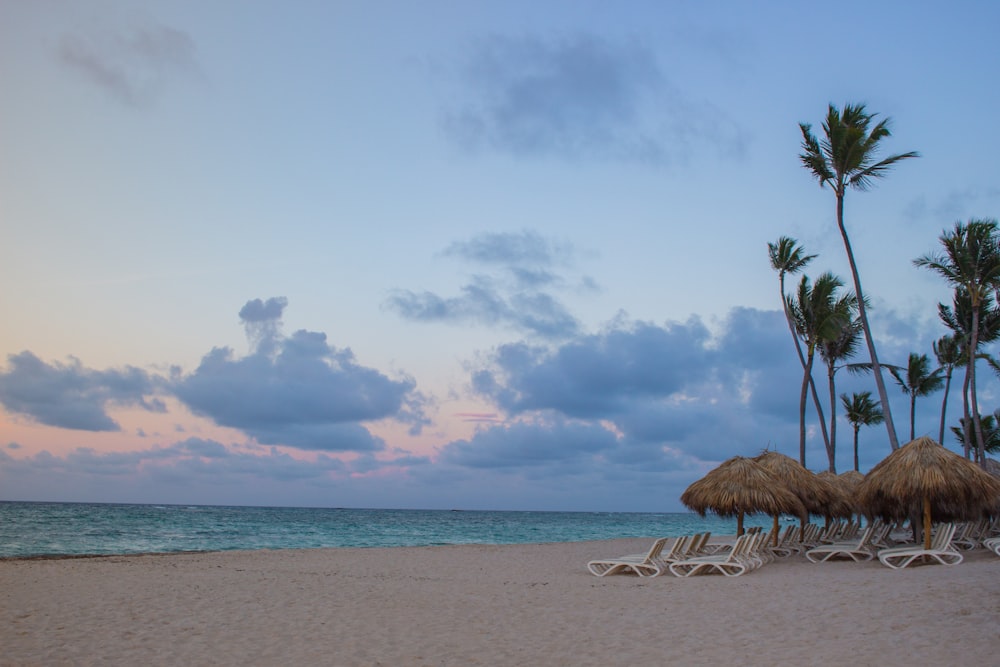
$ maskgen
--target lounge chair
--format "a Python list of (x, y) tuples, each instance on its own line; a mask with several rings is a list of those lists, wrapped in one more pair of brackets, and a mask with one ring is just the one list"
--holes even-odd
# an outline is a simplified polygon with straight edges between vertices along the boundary
[(828, 544), (822, 544), (806, 551), (806, 556), (812, 563), (821, 563), (832, 558), (849, 558), (856, 562), (870, 560), (875, 557), (875, 542), (885, 538), (885, 534), (890, 528), (879, 521), (869, 524), (856, 539)]
[(803, 550), (800, 539), (802, 532), (800, 527), (792, 525), (786, 527), (784, 532), (776, 544), (770, 547), (771, 553), (777, 557), (787, 557), (799, 553)]
[(951, 542), (953, 546), (961, 550), (971, 550), (980, 546), (989, 535), (990, 521), (986, 519), (981, 519), (977, 521), (966, 522), (956, 529), (956, 533)]
[(729, 577), (742, 575), (753, 567), (752, 562), (748, 560), (748, 550), (752, 540), (759, 540), (759, 535), (744, 534), (737, 539), (731, 550), (725, 554), (698, 556), (673, 563), (668, 567), (673, 575), (680, 577), (687, 577), (702, 571), (710, 572), (717, 571)]
[(940, 524), (937, 530), (933, 536), (930, 549), (924, 549), (922, 544), (896, 547), (880, 550), (878, 554), (879, 561), (884, 565), (893, 569), (903, 569), (918, 559), (922, 560), (931, 559), (945, 565), (954, 565), (962, 562), (964, 556), (950, 544), (957, 527), (952, 523)]
[(651, 577), (659, 575), (663, 570), (664, 565), (660, 557), (668, 538), (660, 538), (655, 540), (649, 551), (645, 554), (627, 555), (612, 559), (594, 560), (588, 562), (587, 566), (591, 573), (600, 577), (606, 576), (611, 574), (633, 572), (641, 577)]
[(983, 541), (983, 546), (988, 549), (1000, 556), (1000, 537), (991, 537), (993, 538), (988, 538)]

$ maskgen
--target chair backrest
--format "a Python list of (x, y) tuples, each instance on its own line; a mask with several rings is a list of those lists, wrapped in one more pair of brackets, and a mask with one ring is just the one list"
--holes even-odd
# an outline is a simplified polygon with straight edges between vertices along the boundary
[(654, 561), (660, 558), (663, 549), (668, 539), (667, 537), (656, 539), (647, 555), (645, 560), (648, 562)]
[(931, 549), (939, 551), (948, 549), (956, 531), (956, 527), (954, 523), (945, 523), (939, 525), (933, 537), (931, 544)]
[(690, 536), (681, 536), (676, 538), (667, 554), (662, 558), (667, 559), (676, 559), (682, 556), (686, 552), (688, 543), (693, 538)]
[(689, 557), (699, 555), (704, 549), (705, 544), (707, 543), (711, 533), (710, 532), (694, 534), (689, 541), (687, 547), (684, 552), (684, 556)]
[(737, 539), (729, 553), (728, 561), (732, 562), (737, 561), (744, 557), (748, 552), (751, 541), (756, 539), (756, 535), (752, 534), (745, 534), (737, 538)]
[(877, 521), (875, 525), (874, 532), (870, 539), (869, 543), (873, 545), (882, 547), (887, 546), (887, 540), (890, 534), (893, 529), (893, 525), (889, 523), (881, 521)]
[(874, 536), (877, 527), (874, 523), (870, 523), (861, 534), (860, 538), (858, 540), (858, 546), (862, 547), (870, 545)]

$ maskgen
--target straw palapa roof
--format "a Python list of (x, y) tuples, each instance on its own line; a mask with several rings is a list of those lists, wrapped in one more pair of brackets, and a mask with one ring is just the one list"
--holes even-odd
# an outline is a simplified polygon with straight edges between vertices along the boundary
[(813, 514), (825, 516), (834, 516), (831, 512), (837, 509), (836, 504), (841, 501), (841, 496), (837, 488), (827, 480), (819, 477), (790, 457), (775, 451), (766, 450), (753, 459), (774, 475), (789, 490), (798, 497), (807, 511)]
[(951, 451), (929, 438), (923, 437), (910, 442), (893, 452), (873, 468), (858, 487), (857, 494), (858, 500), (868, 517), (880, 517), (886, 520), (903, 520), (921, 512), (929, 503), (930, 519), (936, 521), (955, 521), (976, 519), (987, 513), (995, 511), (1000, 493), (1000, 481), (988, 474), (974, 463)]
[(767, 470), (751, 459), (738, 456), (729, 459), (689, 486), (681, 496), (681, 503), (704, 516), (707, 511), (713, 511), (724, 517), (761, 513), (769, 515), (788, 514), (804, 516), (806, 511), (800, 500)]
[(830, 503), (827, 516), (831, 518), (850, 518), (855, 514), (862, 513), (855, 500), (853, 494), (855, 485), (847, 479), (829, 471), (823, 471), (815, 475), (820, 479), (830, 484), (835, 491), (836, 496)]
[(839, 474), (837, 477), (843, 482), (845, 487), (853, 491), (865, 478), (864, 474), (854, 470), (850, 470)]

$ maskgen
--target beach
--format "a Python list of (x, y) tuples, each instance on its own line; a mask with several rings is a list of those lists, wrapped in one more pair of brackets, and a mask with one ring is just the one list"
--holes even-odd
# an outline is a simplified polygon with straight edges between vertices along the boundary
[(0, 665), (573, 665), (832, 664), (875, 665), (995, 664), (1000, 648), (1000, 558), (980, 548), (956, 566), (926, 565), (893, 571), (875, 562), (810, 563), (800, 556), (774, 562), (741, 577), (699, 576), (682, 579), (668, 575), (645, 579), (625, 575), (596, 578), (585, 569), (587, 560), (646, 551), (650, 538), (552, 544), (278, 550), (46, 559), (7, 559), (0, 562)]

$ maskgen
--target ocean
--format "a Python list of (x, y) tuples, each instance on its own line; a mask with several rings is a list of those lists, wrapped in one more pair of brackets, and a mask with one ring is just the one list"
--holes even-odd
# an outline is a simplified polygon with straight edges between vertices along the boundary
[[(502, 544), (563, 542), (638, 537), (678, 536), (711, 530), (715, 534), (736, 534), (736, 520), (709, 515), (703, 518), (693, 513), (658, 513), (412, 510), (161, 505), (19, 502), (0, 502), (0, 557), (61, 556), (341, 547), (389, 547), (467, 544)], [(769, 517), (748, 517), (744, 525), (771, 526)]]

